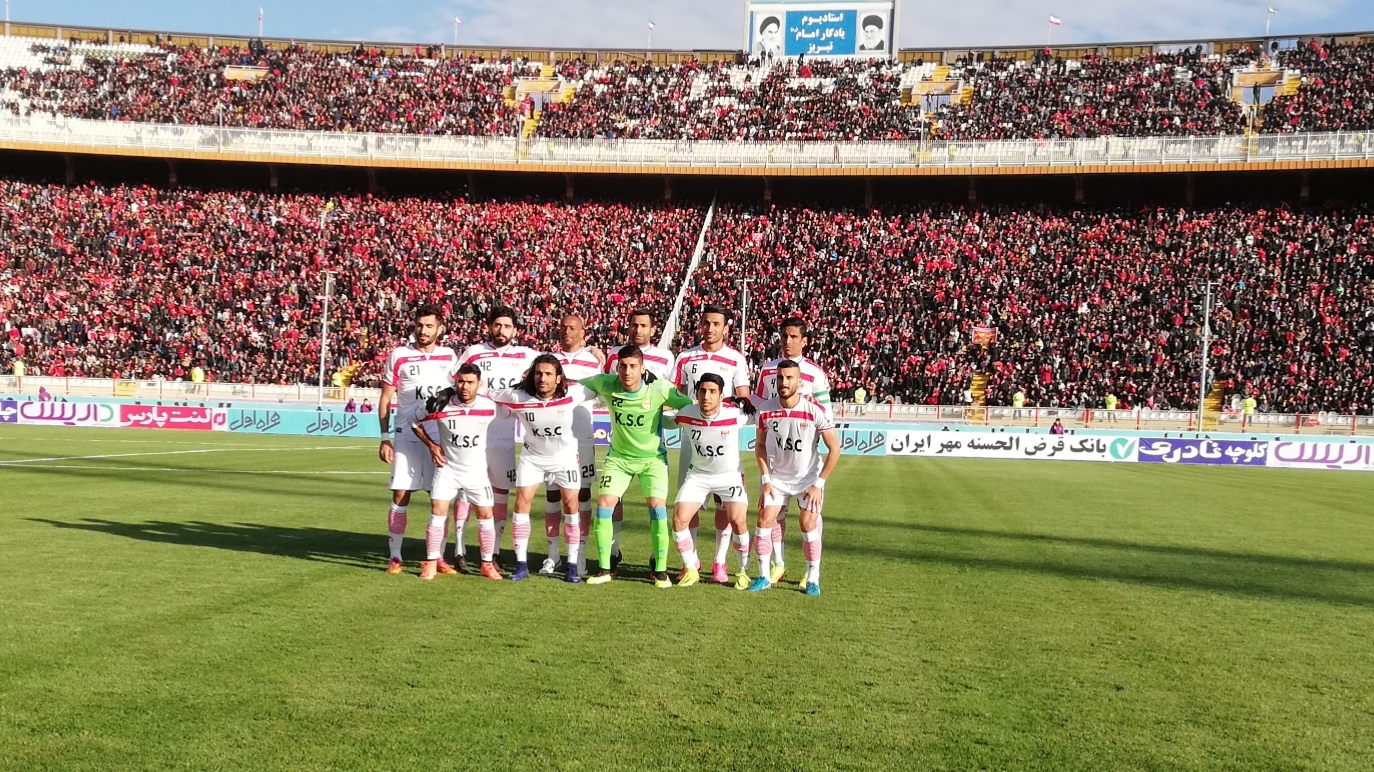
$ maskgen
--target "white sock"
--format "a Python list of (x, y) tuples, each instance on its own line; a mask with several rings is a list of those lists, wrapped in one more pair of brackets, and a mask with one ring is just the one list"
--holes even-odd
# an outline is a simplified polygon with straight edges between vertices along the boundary
[(621, 545), (621, 528), (624, 521), (613, 521), (613, 530), (612, 555), (619, 554)]
[[(389, 513), (388, 536), (390, 555), (391, 559), (401, 559), (402, 546), (404, 541), (404, 533), (408, 507), (392, 504)], [(399, 532), (393, 532), (391, 528), (400, 528)]]
[(758, 553), (759, 569), (758, 576), (766, 578), (770, 578), (771, 558), (771, 527), (767, 528), (759, 527), (756, 532), (757, 545), (768, 544), (768, 551), (761, 549), (755, 549)]
[(743, 533), (734, 535), (734, 540), (736, 545), (736, 552), (739, 557), (740, 564), (739, 573), (747, 573), (747, 568), (749, 557), (750, 534), (747, 530)]
[(479, 535), (479, 545), (482, 562), (490, 562), (494, 559), (495, 531), (495, 524), (493, 519), (478, 519)]
[[(717, 530), (714, 559), (714, 564), (723, 564), (727, 562), (731, 541), (731, 528)], [(694, 538), (692, 543), (696, 543)]]
[(546, 555), (556, 561), (560, 553), (562, 513), (561, 502), (545, 500), (545, 520), (547, 529), (548, 518), (555, 515), (559, 515), (560, 525), (551, 537), (546, 535), (547, 543)]
[(690, 534), (693, 544), (697, 544), (699, 537), (699, 527), (689, 527)]
[(701, 565), (694, 541), (692, 541), (690, 531), (684, 530), (674, 532), (674, 540), (678, 547), (684, 566), (700, 569)]
[(516, 513), (512, 514), (512, 536), (514, 549), (517, 563), (527, 563), (527, 558), (529, 537), (530, 533), (530, 513)]
[[(783, 552), (784, 538), (780, 538), (772, 543), (772, 548), (773, 562), (778, 565), (785, 565), (785, 561)], [(785, 513), (780, 513), (777, 523), (780, 528), (784, 528), (785, 517)]]
[[(582, 569), (581, 558), (582, 549), (580, 543), (575, 543), (569, 539), (567, 545), (567, 554), (568, 564), (579, 568), (579, 575)], [(563, 520), (566, 528), (578, 528), (582, 520), (580, 513), (564, 514)], [(581, 534), (581, 539), (584, 543), (586, 539), (586, 534)]]

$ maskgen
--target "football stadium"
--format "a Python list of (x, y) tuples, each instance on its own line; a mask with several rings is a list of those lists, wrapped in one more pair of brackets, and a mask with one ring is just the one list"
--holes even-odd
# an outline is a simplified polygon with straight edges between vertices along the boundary
[(711, 50), (541, 48), (222, 35), (9, 21), (0, 44), (0, 768), (73, 769), (1370, 769), (1374, 740), (1374, 31), (1057, 45), (1046, 45), (905, 48), (896, 31), (916, 7), (891, 0), (749, 0), (735, 46)]

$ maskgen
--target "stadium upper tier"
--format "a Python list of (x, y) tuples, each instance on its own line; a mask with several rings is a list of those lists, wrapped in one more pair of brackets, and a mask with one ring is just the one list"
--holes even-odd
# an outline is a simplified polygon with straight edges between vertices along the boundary
[(1008, 57), (970, 53), (876, 61), (792, 61), (682, 60), (659, 64), (630, 58), (535, 61), (519, 57), (456, 57), (436, 48), (313, 47), (104, 43), (69, 43), (53, 39), (0, 37), (0, 108), (13, 114), (266, 129), (455, 136), (799, 142), (809, 141), (1030, 140), (1067, 138), (1216, 136), (1255, 133), (1362, 131), (1374, 128), (1374, 42), (1309, 39), (1269, 57), (1250, 51), (1110, 54), (1109, 48)]
[[(748, 333), (755, 365), (774, 353), (776, 321), (796, 312), (814, 324), (812, 353), (843, 395), (858, 386), (909, 402), (955, 404), (975, 373), (988, 374), (990, 404), (1006, 404), (1019, 388), (1033, 405), (1099, 405), (1109, 391), (1131, 405), (1195, 407), (1201, 283), (1217, 281), (1210, 366), (1278, 411), (1368, 413), (1374, 405), (1374, 218), (1368, 208), (1074, 208), (940, 205), (862, 210), (776, 206), (718, 208), (684, 303), (686, 344), (694, 312), (710, 301), (737, 307), (737, 279), (754, 278)], [(525, 317), (525, 338), (532, 346), (550, 346), (555, 318), (568, 311), (587, 315), (593, 344), (615, 346), (617, 321), (635, 304), (665, 316), (683, 279), (705, 212), (703, 206), (482, 202), (349, 195), (329, 197), (96, 186), (52, 186), (0, 181), (0, 373), (21, 356), (32, 374), (136, 378), (183, 377), (198, 363), (219, 381), (313, 382), (318, 375), (321, 271), (337, 272), (330, 371), (358, 365), (355, 383), (375, 384), (380, 357), (407, 334), (407, 310), (426, 300), (443, 304), (455, 346), (480, 340), (478, 317), (494, 302), (508, 302)], [(997, 341), (988, 348), (970, 342), (975, 325), (996, 329)]]

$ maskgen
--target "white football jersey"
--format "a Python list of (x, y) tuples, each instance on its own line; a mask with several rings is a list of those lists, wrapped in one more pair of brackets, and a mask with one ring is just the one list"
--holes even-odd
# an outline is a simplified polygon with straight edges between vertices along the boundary
[[(812, 396), (828, 409), (830, 405), (830, 384), (824, 371), (810, 359), (803, 357), (795, 360), (800, 368), (801, 385), (800, 389), (801, 393)], [(777, 365), (784, 358), (775, 358), (764, 364), (760, 372), (754, 392), (760, 400), (769, 400), (776, 396)]]
[(805, 481), (819, 473), (823, 461), (819, 452), (820, 434), (834, 428), (829, 410), (809, 395), (799, 394), (797, 403), (790, 408), (782, 406), (780, 399), (776, 397), (759, 405), (757, 417), (761, 435), (766, 429), (766, 438), (760, 437), (765, 443), (765, 452), (771, 476), (783, 481), (797, 483)]
[(382, 383), (396, 389), (396, 408), (391, 424), (400, 433), (409, 433), (410, 428), (424, 415), (424, 406), (427, 399), (439, 391), (452, 385), (454, 376), (460, 364), (454, 350), (448, 347), (437, 346), (429, 353), (422, 352), (410, 345), (394, 348), (388, 357)]
[(684, 446), (690, 443), (692, 447), (690, 468), (692, 472), (709, 474), (738, 473), (742, 471), (739, 449), (741, 429), (753, 422), (751, 418), (737, 408), (722, 404), (714, 415), (708, 418), (703, 416), (699, 405), (693, 404), (678, 411), (674, 420), (681, 431), (681, 442)]
[(572, 459), (572, 466), (577, 466), (578, 442), (574, 430), (576, 408), (595, 399), (595, 395), (580, 385), (574, 384), (569, 386), (566, 396), (549, 400), (541, 400), (517, 388), (493, 394), (492, 399), (523, 425), (523, 447), (526, 454), (545, 459), (564, 457)]
[(699, 345), (681, 353), (676, 362), (673, 381), (685, 395), (694, 396), (700, 376), (710, 372), (721, 376), (725, 384), (725, 396), (735, 396), (737, 388), (743, 387), (747, 390), (750, 386), (748, 362), (744, 355), (725, 344), (719, 349), (713, 352), (707, 352)]
[[(563, 368), (565, 377), (571, 387), (573, 383), (602, 373), (602, 364), (591, 352), (589, 348), (585, 347), (576, 352), (550, 351), (559, 361)], [(573, 427), (573, 436), (584, 444), (590, 443), (594, 438), (594, 420), (591, 402), (582, 402), (575, 409), (575, 419)]]
[(446, 469), (451, 467), (460, 479), (471, 477), (485, 480), (487, 476), (487, 461), (486, 450), (489, 427), (502, 414), (509, 415), (491, 399), (479, 394), (470, 405), (452, 401), (445, 409), (420, 419), (426, 422), (434, 421), (439, 427), (439, 444), (444, 448), (447, 459)]
[[(641, 347), (644, 357), (644, 365), (646, 370), (661, 379), (672, 379), (675, 356), (671, 351), (652, 345)], [(618, 353), (621, 347), (617, 346), (609, 352), (604, 372), (608, 374), (616, 374), (615, 365), (619, 358)]]
[[(496, 348), (486, 342), (468, 347), (459, 359), (459, 364), (473, 364), (482, 370), (482, 387), (488, 394), (513, 389), (519, 385), (531, 363), (538, 353), (531, 348), (513, 345)], [(509, 446), (514, 445), (517, 421), (510, 417), (499, 417), (491, 426), (488, 439), (491, 444)]]

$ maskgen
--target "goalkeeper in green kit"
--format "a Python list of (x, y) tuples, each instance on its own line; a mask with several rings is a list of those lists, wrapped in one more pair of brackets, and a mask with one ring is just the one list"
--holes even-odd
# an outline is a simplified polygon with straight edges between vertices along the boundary
[(692, 404), (692, 399), (683, 395), (667, 380), (657, 380), (644, 369), (643, 352), (634, 344), (619, 349), (615, 375), (606, 374), (580, 380), (580, 384), (604, 398), (611, 417), (611, 450), (598, 472), (595, 489), (596, 509), (593, 529), (598, 549), (600, 571), (586, 581), (589, 585), (602, 584), (611, 581), (610, 561), (613, 536), (613, 512), (634, 477), (638, 479), (650, 513), (654, 564), (650, 568), (656, 587), (671, 588), (666, 565), (671, 536), (666, 505), (668, 490), (668, 469), (666, 451), (661, 437), (662, 411), (665, 406), (677, 409)]

